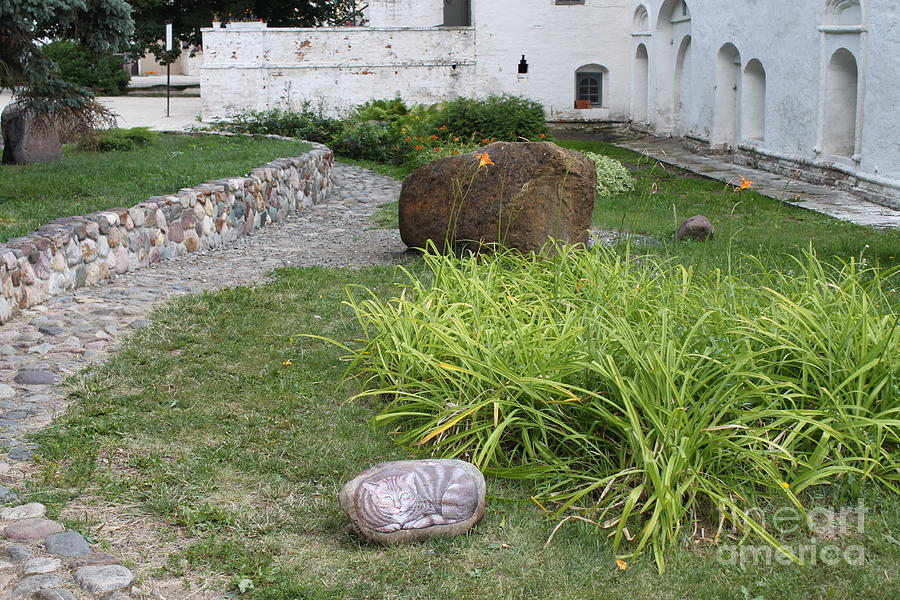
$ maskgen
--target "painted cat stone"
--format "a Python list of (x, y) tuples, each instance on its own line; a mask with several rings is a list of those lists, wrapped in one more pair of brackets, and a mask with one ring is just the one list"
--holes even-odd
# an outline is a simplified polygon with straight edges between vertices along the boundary
[(432, 460), (412, 460), (381, 463), (362, 472), (344, 486), (339, 495), (340, 506), (350, 518), (352, 530), (367, 540), (385, 544), (416, 541), (437, 537), (458, 535), (467, 531), (483, 518), (485, 507), (485, 481), (480, 471), (470, 463), (454, 459), (436, 459)]

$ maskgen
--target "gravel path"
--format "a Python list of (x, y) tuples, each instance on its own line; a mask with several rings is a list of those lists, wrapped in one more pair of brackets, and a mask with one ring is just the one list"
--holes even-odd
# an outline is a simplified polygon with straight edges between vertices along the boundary
[[(28, 471), (35, 447), (23, 441), (26, 433), (43, 427), (66, 409), (67, 402), (61, 378), (102, 360), (119, 347), (122, 336), (145, 325), (145, 318), (156, 305), (172, 297), (201, 291), (265, 281), (274, 268), (289, 266), (358, 266), (397, 263), (406, 251), (397, 230), (376, 229), (369, 218), (379, 204), (399, 198), (400, 182), (358, 167), (336, 163), (333, 172), (335, 187), (326, 202), (291, 217), (275, 227), (255, 232), (229, 247), (197, 253), (126, 274), (103, 286), (82, 288), (22, 312), (0, 328), (0, 453), (0, 501), (15, 504), (16, 491)], [(24, 505), (15, 511), (6, 508), (0, 514), (5, 550), (0, 552), (0, 598), (30, 597), (64, 600), (102, 596), (107, 600), (123, 600), (136, 597), (130, 594), (133, 576), (117, 557), (97, 551), (75, 532), (65, 532), (59, 523), (45, 519), (42, 505)]]

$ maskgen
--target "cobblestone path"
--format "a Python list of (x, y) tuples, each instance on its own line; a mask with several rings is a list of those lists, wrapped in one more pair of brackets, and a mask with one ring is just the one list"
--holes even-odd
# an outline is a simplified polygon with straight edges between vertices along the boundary
[[(396, 230), (376, 229), (369, 218), (379, 204), (398, 199), (400, 182), (358, 167), (336, 163), (333, 171), (334, 187), (326, 202), (288, 218), (277, 226), (252, 233), (231, 246), (193, 254), (127, 274), (103, 286), (82, 288), (22, 312), (0, 329), (0, 502), (14, 502), (17, 485), (23, 478), (35, 448), (23, 440), (26, 433), (43, 427), (66, 409), (65, 391), (60, 379), (104, 358), (119, 347), (121, 338), (145, 323), (145, 316), (159, 303), (174, 296), (264, 281), (273, 269), (286, 266), (355, 266), (397, 262), (405, 250)], [(132, 575), (111, 555), (93, 552), (76, 532), (63, 532), (60, 524), (45, 519), (42, 505), (25, 505), (17, 512), (5, 509), (0, 515), (6, 549), (0, 553), (0, 597), (36, 597), (62, 600), (115, 593), (109, 600), (125, 600)], [(53, 541), (61, 536), (71, 543), (63, 549)]]

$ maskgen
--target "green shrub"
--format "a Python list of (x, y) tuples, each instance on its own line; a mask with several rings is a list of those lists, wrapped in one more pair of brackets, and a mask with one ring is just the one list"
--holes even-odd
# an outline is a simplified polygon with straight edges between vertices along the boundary
[(597, 176), (596, 191), (599, 196), (607, 197), (616, 194), (632, 191), (635, 187), (635, 181), (625, 166), (619, 161), (607, 156), (585, 151), (584, 155), (595, 163)]
[(651, 257), (624, 257), (601, 247), (588, 252), (561, 245), (553, 256), (523, 256), (511, 253), (463, 259), (426, 253), (427, 277), (412, 276), (401, 294), (385, 302), (370, 292), (349, 297), (367, 341), (353, 352), (351, 367), (369, 388), (358, 396), (387, 400), (375, 422), (396, 433), (398, 441), (446, 457), (466, 457), (488, 474), (531, 481), (540, 504), (559, 519), (578, 506), (577, 515), (609, 529), (619, 556), (633, 556), (650, 546), (661, 571), (666, 551), (684, 542), (693, 523), (710, 523), (705, 537), (718, 539), (724, 522), (773, 545), (786, 557), (801, 562), (756, 513), (764, 499), (780, 497), (804, 512), (803, 492), (828, 482), (838, 488), (867, 480), (898, 490), (900, 482), (900, 329), (897, 315), (890, 312), (886, 281), (898, 274), (863, 268), (855, 261), (838, 268), (824, 267), (811, 252), (788, 273), (762, 271), (751, 277), (705, 274)]
[(463, 138), (490, 139), (509, 141), (518, 141), (522, 138), (535, 141), (548, 133), (543, 107), (538, 102), (517, 96), (509, 95), (492, 96), (485, 99), (461, 98), (445, 103), (436, 117), (439, 123)]
[(409, 110), (399, 95), (392, 99), (374, 99), (357, 106), (351, 116), (348, 120), (357, 122), (360, 121), (375, 121), (394, 122), (409, 114)]
[(311, 109), (311, 104), (307, 101), (300, 106), (299, 110), (292, 110), (279, 108), (261, 111), (251, 110), (243, 110), (231, 115), (227, 121), (217, 124), (214, 129), (238, 133), (279, 135), (322, 143), (328, 143), (333, 135), (340, 129), (341, 125), (339, 120), (323, 117)]
[(70, 82), (90, 89), (94, 92), (101, 95), (124, 95), (131, 76), (124, 71), (121, 57), (111, 54), (97, 54), (75, 42), (69, 41), (57, 41), (46, 45), (42, 48), (42, 52), (55, 63), (58, 71), (62, 78)]
[(128, 151), (133, 150), (152, 141), (157, 134), (144, 127), (138, 127), (129, 129), (116, 128), (97, 131), (84, 137), (79, 144), (79, 148), (85, 150), (93, 150), (102, 152), (111, 151)]
[(331, 140), (331, 147), (336, 153), (349, 158), (375, 161), (388, 164), (401, 164), (405, 158), (397, 133), (391, 125), (380, 122), (364, 122), (358, 123), (346, 122), (339, 132)]

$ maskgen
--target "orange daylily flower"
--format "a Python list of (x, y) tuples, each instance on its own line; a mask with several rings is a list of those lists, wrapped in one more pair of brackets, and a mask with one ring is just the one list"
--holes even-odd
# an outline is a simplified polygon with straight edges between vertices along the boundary
[(436, 135), (432, 135), (431, 138), (433, 140), (437, 140), (438, 138), (438, 136)]
[(479, 168), (488, 165), (493, 165), (495, 164), (490, 158), (487, 152), (485, 152), (480, 154), (476, 154), (476, 158), (478, 158), (480, 162), (479, 163)]
[(546, 137), (546, 135), (542, 133), (540, 135), (539, 133), (539, 137), (542, 139), (545, 139)]
[(433, 150), (435, 152), (440, 152), (440, 147), (434, 147)]
[(740, 182), (740, 186), (735, 187), (735, 192), (739, 192), (743, 190), (748, 188), (755, 183), (751, 181), (742, 176), (739, 175)]
[(483, 138), (481, 142), (486, 144), (490, 142), (489, 141), (487, 138)]
[(411, 142), (412, 140), (412, 138), (408, 136), (405, 139), (406, 142)]
[(448, 130), (447, 129), (446, 125), (443, 125), (438, 129), (442, 131)]
[(415, 148), (415, 150), (422, 150), (423, 148), (423, 146), (421, 145), (416, 145)]

